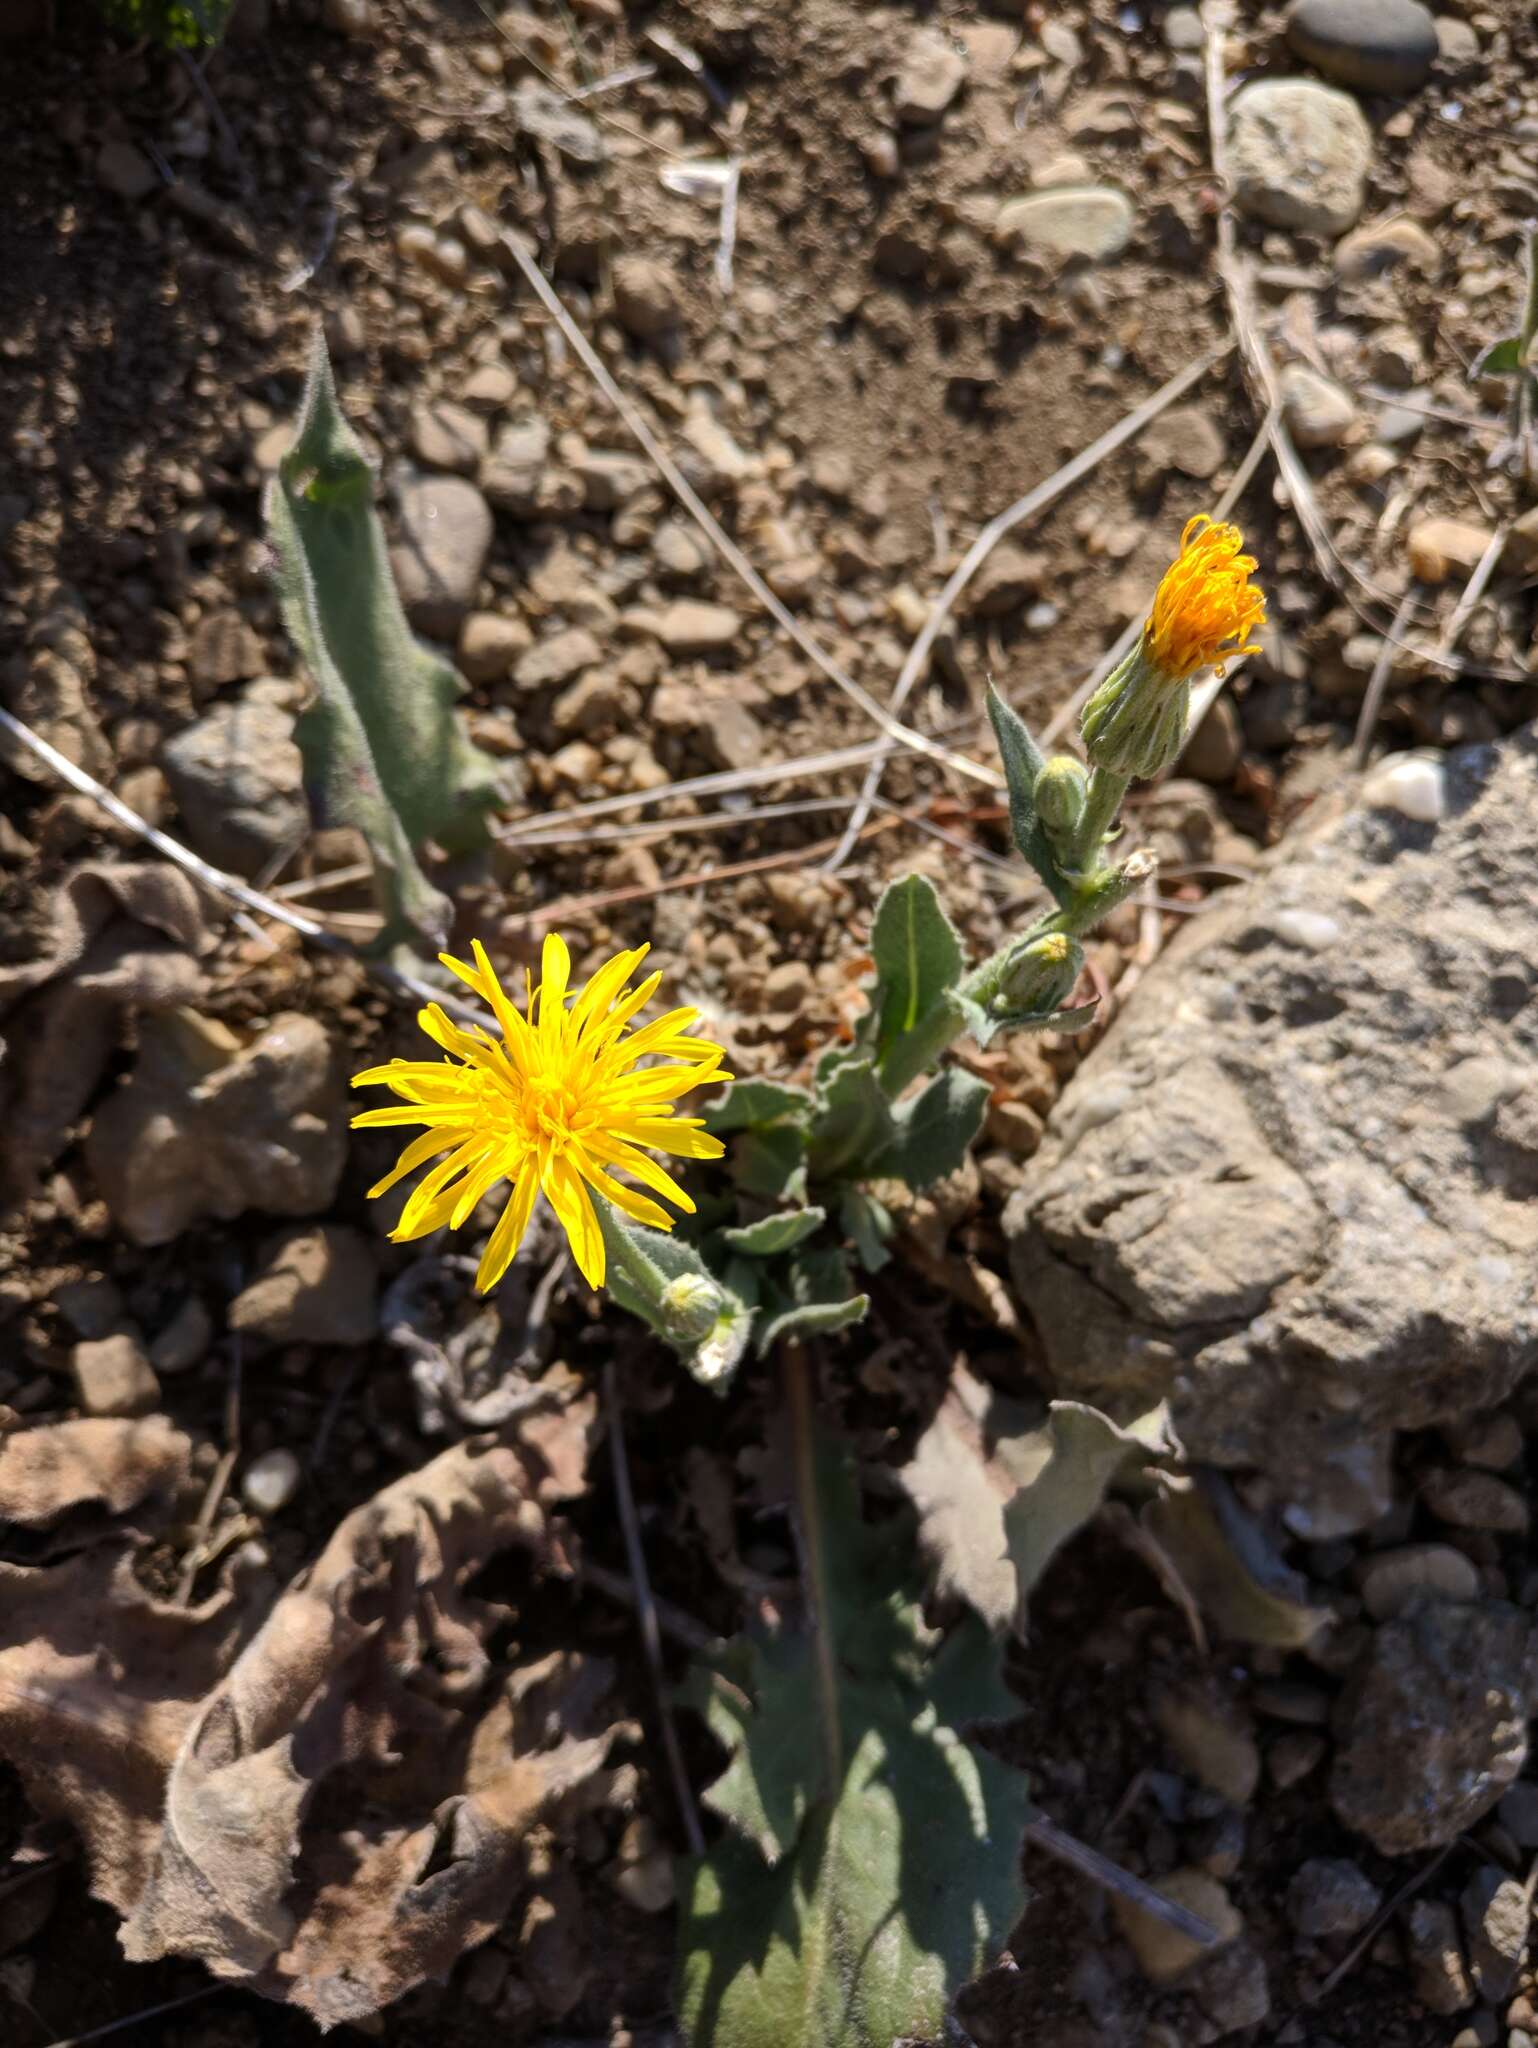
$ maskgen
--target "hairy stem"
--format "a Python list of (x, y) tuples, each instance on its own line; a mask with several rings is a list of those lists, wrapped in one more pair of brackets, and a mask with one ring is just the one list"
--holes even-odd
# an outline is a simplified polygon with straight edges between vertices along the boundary
[(827, 1574), (827, 1531), (823, 1528), (817, 1478), (810, 1361), (804, 1346), (791, 1340), (782, 1346), (782, 1369), (791, 1434), (795, 1496), (793, 1519), (805, 1599), (813, 1637), (828, 1798), (837, 1798), (843, 1765), (836, 1655), (830, 1628), (830, 1602)]
[(1090, 773), (1084, 812), (1078, 830), (1075, 849), (1075, 864), (1080, 871), (1089, 872), (1104, 864), (1102, 850), (1107, 833), (1114, 822), (1131, 779), (1096, 765)]

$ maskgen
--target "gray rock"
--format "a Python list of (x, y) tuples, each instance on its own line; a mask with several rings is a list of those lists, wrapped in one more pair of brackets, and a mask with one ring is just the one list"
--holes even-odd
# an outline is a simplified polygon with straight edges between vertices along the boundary
[(1504, 2003), (1514, 1991), (1527, 1948), (1532, 1909), (1522, 1883), (1483, 1866), (1473, 1873), (1460, 1898), (1470, 1972), (1481, 1999), (1490, 2006)]
[(416, 407), (411, 416), (409, 433), (411, 452), (427, 469), (472, 476), (487, 453), (488, 431), (484, 418), (464, 406), (448, 402)]
[(516, 516), (529, 517), (538, 509), (540, 486), (549, 457), (550, 433), (547, 423), (536, 414), (508, 421), (500, 431), (480, 473), (480, 485), (491, 505)]
[(228, 1318), (230, 1329), (264, 1345), (298, 1342), (350, 1345), (365, 1343), (377, 1332), (377, 1273), (369, 1244), (360, 1233), (345, 1226), (326, 1224), (288, 1233), (274, 1247), (261, 1274), (230, 1303)]
[(669, 604), (660, 615), (657, 624), (658, 636), (669, 652), (681, 655), (695, 655), (725, 652), (734, 644), (741, 627), (741, 616), (730, 607), (702, 600), (678, 599)]
[(263, 649), (255, 630), (238, 610), (222, 607), (205, 615), (193, 630), (189, 652), (189, 664), (195, 681), (207, 690), (219, 689), (260, 676), (263, 668)]
[(188, 1295), (150, 1344), (150, 1362), (158, 1373), (176, 1375), (201, 1363), (214, 1337), (213, 1319), (201, 1296)]
[(1006, 202), (1000, 209), (994, 230), (997, 241), (1006, 246), (1016, 243), (1028, 250), (1063, 259), (1107, 260), (1120, 254), (1130, 242), (1135, 215), (1128, 197), (1109, 186), (1057, 186)]
[(1529, 1849), (1538, 1848), (1538, 1784), (1530, 1780), (1520, 1780), (1504, 1795), (1498, 1807), (1498, 1819), (1520, 1848)]
[(531, 691), (565, 684), (602, 660), (602, 650), (594, 635), (582, 627), (572, 627), (537, 640), (517, 661), (512, 672), (514, 682), (520, 691)]
[(1230, 165), (1237, 204), (1244, 213), (1268, 224), (1331, 240), (1353, 226), (1361, 213), (1372, 148), (1371, 132), (1357, 104), (1346, 94), (1305, 80), (1265, 79), (1244, 87), (1231, 104), (1229, 135)]
[(213, 1217), (226, 1221), (253, 1209), (279, 1215), (305, 1215), (326, 1209), (334, 1197), (347, 1151), (345, 1092), (323, 1027), (311, 1017), (283, 1012), (247, 1047), (222, 1026), (183, 1009), (140, 1020), (138, 1061), (130, 1077), (97, 1108), (86, 1142), (86, 1159), (117, 1226), (134, 1244), (166, 1244), (191, 1224)]
[(1421, 1496), (1436, 1517), (1454, 1527), (1524, 1535), (1529, 1527), (1530, 1513), (1526, 1500), (1516, 1488), (1488, 1472), (1434, 1470), (1426, 1474), (1421, 1484)]
[(160, 760), (187, 836), (195, 850), (217, 866), (251, 878), (305, 838), (309, 825), (300, 752), (293, 738), (294, 719), (268, 702), (246, 701), (218, 707), (164, 743)]
[(1050, 557), (1043, 551), (1026, 549), (1006, 540), (992, 551), (974, 579), (966, 596), (966, 611), (973, 617), (1000, 618), (1017, 610), (1029, 599), (1038, 595), (1051, 570)]
[(1414, 0), (1295, 0), (1287, 15), (1287, 39), (1294, 53), (1338, 83), (1370, 92), (1397, 94), (1413, 92), (1424, 83), (1439, 52), (1436, 25), (1430, 12)]
[[(1466, 748), (1446, 757), (1447, 814), (1435, 825), (1338, 799), (1257, 879), (1194, 922), (1138, 987), (1105, 1042), (1087, 1057), (1055, 1106), (1030, 1180), (1005, 1211), (1014, 1278), (1040, 1332), (1056, 1388), (1129, 1415), (1165, 1396), (1186, 1448), (1210, 1462), (1282, 1470), (1346, 1451), (1387, 1430), (1430, 1425), (1498, 1403), (1538, 1358), (1538, 1305), (1530, 1281), (1538, 1228), (1538, 907), (1530, 887), (1530, 821), (1538, 802), (1538, 741), (1531, 728), (1499, 745)], [(1477, 1086), (1460, 1078), (1478, 1055)]]
[(1339, 446), (1354, 432), (1359, 416), (1355, 402), (1345, 389), (1301, 364), (1286, 364), (1279, 377), (1284, 419), (1295, 442), (1304, 450)]
[(435, 637), (453, 641), (465, 612), (472, 609), (494, 530), (490, 506), (475, 485), (459, 477), (429, 476), (410, 479), (399, 490), (399, 540), (390, 555), (402, 601), (414, 625)]
[(655, 342), (666, 337), (679, 327), (681, 316), (679, 290), (675, 274), (667, 265), (655, 259), (630, 253), (615, 260), (612, 274), (615, 311), (623, 328), (636, 339)]
[(1289, 1923), (1308, 1939), (1356, 1934), (1369, 1923), (1382, 1901), (1382, 1892), (1353, 1861), (1335, 1858), (1315, 1858), (1301, 1864), (1289, 1884), (1285, 1904)]
[(1249, 1941), (1238, 1939), (1201, 1958), (1180, 1988), (1194, 1999), (1214, 2031), (1208, 2038), (1221, 2038), (1259, 2026), (1268, 2018), (1271, 2011), (1267, 1973), (1263, 1957)]
[(568, 93), (556, 91), (533, 78), (522, 79), (514, 92), (511, 109), (516, 126), (525, 133), (554, 147), (568, 163), (582, 170), (603, 164), (609, 155), (599, 127), (572, 100)]
[(1441, 251), (1434, 237), (1420, 223), (1401, 213), (1384, 220), (1364, 224), (1347, 235), (1336, 246), (1333, 259), (1338, 273), (1349, 282), (1359, 282), (1385, 273), (1403, 265), (1426, 276), (1435, 276), (1441, 266)]
[(1423, 1543), (1406, 1545), (1372, 1554), (1362, 1568), (1360, 1591), (1367, 1613), (1377, 1622), (1391, 1619), (1402, 1613), (1419, 1597), (1427, 1594), (1442, 1600), (1467, 1603), (1477, 1600), (1480, 1588), (1479, 1570), (1464, 1553), (1446, 1544)]
[(74, 1347), (71, 1364), (78, 1405), (85, 1416), (126, 1417), (149, 1413), (159, 1407), (160, 1385), (136, 1338), (122, 1332), (96, 1341), (83, 1341)]
[(1432, 2012), (1449, 2016), (1472, 2005), (1475, 1997), (1458, 1934), (1456, 1915), (1444, 1901), (1416, 1900), (1406, 1914), (1405, 1927), (1410, 1979), (1414, 1996)]
[(1498, 1601), (1476, 1606), (1425, 1600), (1399, 1619), (1377, 1628), (1368, 1657), (1353, 1675), (1340, 1702), (1337, 1752), (1330, 1780), (1330, 1799), (1338, 1818), (1386, 1854), (1407, 1855), (1447, 1843), (1491, 1809), (1520, 1772), (1527, 1753), (1526, 1721), (1533, 1695), (1533, 1631), (1527, 1615)]
[(937, 28), (919, 27), (911, 35), (894, 87), (894, 109), (900, 121), (912, 125), (929, 125), (940, 119), (962, 86), (968, 69), (965, 53), (952, 38)]
[(1165, 1686), (1155, 1691), (1152, 1700), (1153, 1720), (1186, 1773), (1239, 1809), (1248, 1805), (1256, 1792), (1261, 1770), (1260, 1754), (1245, 1709), (1213, 1688)]
[(652, 469), (642, 458), (621, 451), (589, 450), (573, 462), (573, 470), (582, 485), (585, 509), (603, 512), (612, 511), (652, 482)]

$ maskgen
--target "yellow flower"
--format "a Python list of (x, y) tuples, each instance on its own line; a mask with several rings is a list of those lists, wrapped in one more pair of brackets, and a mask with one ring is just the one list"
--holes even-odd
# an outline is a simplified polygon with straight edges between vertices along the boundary
[(1232, 524), (1214, 524), (1205, 513), (1190, 520), (1182, 533), (1181, 552), (1163, 575), (1137, 647), (1100, 684), (1085, 707), (1080, 728), (1090, 763), (1113, 774), (1151, 779), (1173, 764), (1184, 741), (1190, 710), (1189, 678), (1200, 667), (1234, 658), (1257, 651), (1247, 636), (1265, 621), (1265, 598), (1248, 580), (1258, 563), (1242, 551), (1242, 535)]
[(1182, 532), (1180, 553), (1160, 581), (1151, 614), (1144, 627), (1143, 644), (1149, 659), (1170, 681), (1183, 681), (1198, 669), (1216, 663), (1220, 675), (1225, 660), (1260, 651), (1248, 642), (1248, 635), (1266, 621), (1264, 596), (1247, 581), (1258, 565), (1254, 558), (1242, 553), (1243, 537), (1234, 524), (1216, 524), (1204, 513), (1191, 519)]
[(673, 1219), (658, 1203), (613, 1179), (617, 1168), (690, 1214), (696, 1205), (643, 1147), (685, 1158), (716, 1158), (725, 1148), (695, 1119), (676, 1116), (673, 1103), (694, 1088), (732, 1078), (721, 1069), (722, 1048), (689, 1032), (697, 1013), (679, 1008), (638, 1029), (631, 1025), (662, 980), (655, 972), (632, 990), (630, 980), (649, 949), (645, 946), (614, 956), (569, 998), (570, 956), (564, 940), (552, 933), (544, 939), (539, 988), (526, 987), (526, 1015), (508, 998), (479, 940), (473, 943), (473, 967), (443, 954), (443, 962), (489, 1007), (498, 1030), (459, 1027), (436, 1002), (419, 1012), (418, 1025), (447, 1055), (440, 1061), (393, 1060), (354, 1076), (353, 1086), (389, 1086), (403, 1102), (356, 1115), (353, 1127), (426, 1125), (369, 1195), (379, 1196), (429, 1159), (437, 1161), (408, 1199), (392, 1239), (404, 1242), (465, 1223), (485, 1194), (504, 1179), (511, 1184), (508, 1200), (479, 1264), (475, 1287), (484, 1293), (505, 1273), (525, 1233), (537, 1193), (543, 1190), (567, 1234), (577, 1266), (594, 1288), (605, 1282), (605, 1243), (589, 1189), (641, 1224), (670, 1231)]

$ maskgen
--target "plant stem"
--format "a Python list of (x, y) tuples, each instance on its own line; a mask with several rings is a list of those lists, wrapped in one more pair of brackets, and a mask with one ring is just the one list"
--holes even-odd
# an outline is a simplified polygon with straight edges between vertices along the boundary
[(1114, 822), (1131, 778), (1097, 766), (1091, 769), (1084, 812), (1079, 828), (1075, 850), (1076, 866), (1086, 872), (1104, 864), (1102, 848), (1107, 833)]
[(831, 1634), (826, 1545), (817, 1480), (810, 1360), (803, 1345), (791, 1340), (782, 1346), (782, 1370), (790, 1425), (795, 1496), (793, 1518), (805, 1599), (812, 1631), (829, 1800), (837, 1797), (843, 1769), (838, 1676), (835, 1650)]

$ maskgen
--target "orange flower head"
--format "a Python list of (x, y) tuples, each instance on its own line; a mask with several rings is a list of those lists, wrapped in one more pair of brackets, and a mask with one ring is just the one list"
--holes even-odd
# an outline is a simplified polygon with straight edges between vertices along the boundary
[[(691, 1214), (695, 1204), (651, 1153), (691, 1159), (719, 1158), (725, 1148), (697, 1119), (676, 1115), (676, 1100), (695, 1089), (726, 1080), (720, 1046), (694, 1033), (695, 1012), (681, 1008), (636, 1028), (633, 1022), (662, 980), (655, 973), (631, 986), (647, 947), (616, 954), (574, 993), (570, 988), (570, 955), (563, 940), (553, 932), (544, 939), (540, 984), (526, 987), (523, 1010), (510, 1000), (479, 941), (473, 944), (473, 964), (439, 956), (487, 1007), (492, 1026), (463, 1027), (434, 1002), (419, 1012), (418, 1024), (445, 1057), (421, 1061), (393, 1060), (355, 1075), (353, 1086), (387, 1086), (400, 1101), (356, 1115), (353, 1127), (426, 1126), (369, 1196), (381, 1196), (405, 1175), (434, 1161), (406, 1202), (392, 1239), (409, 1242), (446, 1226), (458, 1230), (493, 1187), (508, 1183), (507, 1201), (480, 1262), (475, 1285), (483, 1293), (502, 1277), (522, 1241), (537, 1195), (545, 1195), (566, 1233), (577, 1265), (591, 1286), (604, 1285), (606, 1244), (592, 1198), (596, 1193), (634, 1221), (665, 1231), (673, 1222), (654, 1195)], [(613, 1178), (624, 1172), (649, 1194)]]
[(1142, 639), (1147, 658), (1172, 682), (1183, 681), (1200, 668), (1215, 663), (1221, 676), (1224, 661), (1259, 651), (1248, 638), (1266, 619), (1264, 595), (1248, 580), (1257, 567), (1256, 559), (1243, 553), (1240, 529), (1202, 514), (1191, 519), (1182, 532), (1180, 553), (1161, 579)]

